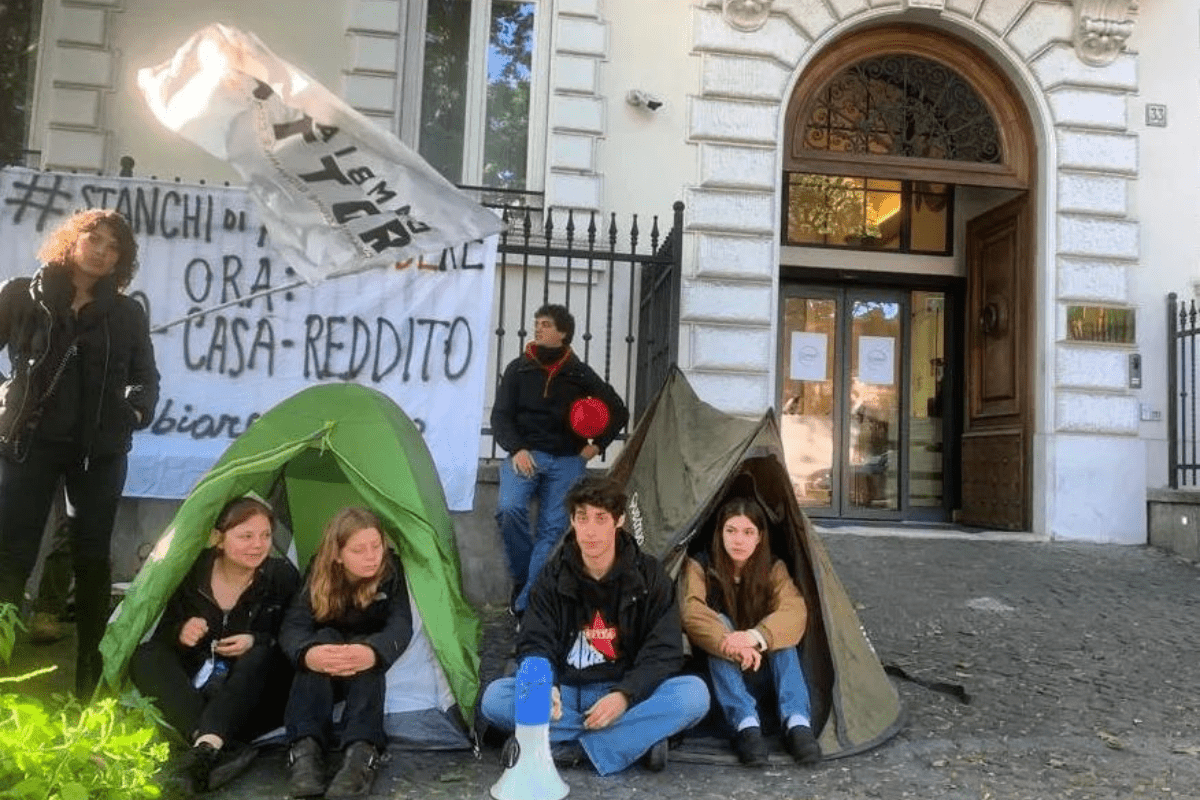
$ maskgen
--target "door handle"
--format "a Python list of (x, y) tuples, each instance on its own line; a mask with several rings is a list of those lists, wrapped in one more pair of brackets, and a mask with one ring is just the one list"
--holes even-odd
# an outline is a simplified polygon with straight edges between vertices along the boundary
[(988, 301), (981, 310), (979, 316), (979, 326), (983, 334), (988, 335), (1001, 336), (1006, 332), (1008, 320), (1007, 302), (1002, 298), (995, 298)]

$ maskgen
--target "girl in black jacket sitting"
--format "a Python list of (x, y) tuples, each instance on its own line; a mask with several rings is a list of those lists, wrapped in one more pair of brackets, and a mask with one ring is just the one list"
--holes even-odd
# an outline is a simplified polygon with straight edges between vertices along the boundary
[(300, 585), (299, 571), (287, 560), (269, 556), (274, 513), (257, 497), (247, 496), (229, 502), (217, 517), (212, 545), (203, 552), (169, 600), (153, 636), (135, 650), (130, 666), (131, 678), (140, 691), (155, 699), (166, 720), (193, 744), (178, 765), (178, 777), (186, 794), (214, 789), (230, 780), (247, 767), (257, 751), (243, 743), (279, 725), (292, 671), (275, 641), (284, 613)]
[[(290, 748), (290, 792), (295, 798), (325, 794), (326, 798), (355, 797), (369, 793), (379, 753), (387, 745), (383, 722), (386, 671), (408, 646), (412, 633), (412, 617), (403, 570), (399, 558), (388, 548), (380, 520), (370, 510), (347, 507), (334, 516), (326, 528), (310, 567), (307, 583), (288, 610), (280, 635), (282, 647), (297, 669), (285, 715)], [(342, 765), (326, 789), (323, 751), (331, 744), (332, 709), (337, 699), (345, 699), (344, 728), (339, 738), (344, 751)]]

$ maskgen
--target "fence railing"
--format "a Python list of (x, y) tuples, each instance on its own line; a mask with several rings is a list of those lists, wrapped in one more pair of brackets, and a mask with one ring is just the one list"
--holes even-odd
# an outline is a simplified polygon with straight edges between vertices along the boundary
[(1200, 433), (1198, 429), (1197, 366), (1197, 339), (1200, 335), (1198, 320), (1200, 313), (1195, 300), (1180, 302), (1175, 292), (1167, 296), (1168, 349), (1167, 354), (1168, 475), (1170, 488), (1200, 485)]

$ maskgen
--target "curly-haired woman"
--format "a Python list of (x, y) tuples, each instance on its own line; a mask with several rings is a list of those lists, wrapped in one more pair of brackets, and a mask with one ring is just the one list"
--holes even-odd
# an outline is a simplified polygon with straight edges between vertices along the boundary
[(76, 585), (77, 656), (76, 693), (87, 698), (98, 684), (102, 663), (98, 648), (110, 605), (110, 542), (117, 506), (123, 488), (132, 432), (151, 423), (158, 395), (159, 381), (146, 316), (140, 304), (123, 294), (137, 267), (137, 245), (127, 221), (114, 211), (88, 210), (74, 214), (51, 233), (37, 255), (43, 265), (33, 277), (12, 278), (0, 288), (0, 348), (7, 347), (12, 372), (0, 386), (0, 601), (21, 605), (25, 584), (35, 563), (44, 525), (59, 481), (65, 482), (71, 523), (70, 546)]

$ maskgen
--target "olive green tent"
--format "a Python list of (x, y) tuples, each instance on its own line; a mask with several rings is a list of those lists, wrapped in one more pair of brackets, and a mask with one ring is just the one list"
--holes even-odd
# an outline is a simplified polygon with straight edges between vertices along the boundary
[(133, 649), (152, 630), (166, 601), (208, 542), (213, 520), (227, 501), (251, 491), (270, 498), (284, 526), (291, 531), (290, 541), (276, 542), (279, 550), (291, 554), (302, 571), (314, 552), (326, 523), (342, 506), (365, 506), (378, 513), (405, 567), (414, 613), (414, 641), (389, 673), (385, 725), (392, 737), (447, 747), (449, 742), (426, 730), (430, 712), (470, 727), (479, 687), (479, 621), (462, 594), (460, 561), (452, 522), (432, 458), (416, 426), (393, 401), (381, 393), (354, 383), (316, 385), (300, 392), (269, 410), (232, 444), (181, 505), (114, 614), (101, 645), (105, 683), (120, 687)]
[[(672, 369), (662, 390), (642, 418), (612, 468), (611, 475), (623, 483), (629, 498), (625, 526), (646, 549), (660, 558), (671, 575), (678, 575), (685, 556), (708, 548), (717, 509), (730, 496), (755, 496), (767, 513), (772, 551), (786, 562), (809, 607), (809, 624), (802, 645), (802, 662), (809, 685), (814, 725), (825, 759), (861, 752), (883, 742), (901, 729), (903, 712), (899, 697), (872, 648), (818, 535), (798, 504), (786, 467), (781, 438), (773, 410), (756, 421), (731, 416), (701, 401), (678, 369)], [(724, 742), (716, 748), (684, 744), (678, 752), (680, 760), (725, 760), (733, 756)]]

